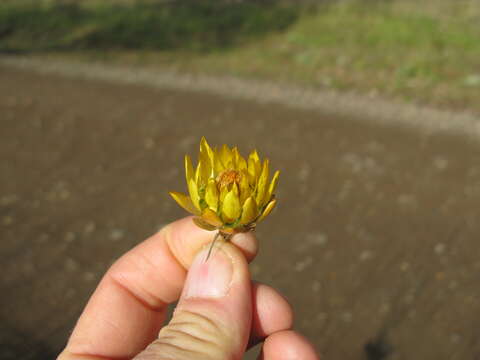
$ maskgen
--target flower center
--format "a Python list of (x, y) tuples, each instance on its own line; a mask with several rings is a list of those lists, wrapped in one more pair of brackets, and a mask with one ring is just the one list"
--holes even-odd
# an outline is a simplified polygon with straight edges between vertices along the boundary
[(216, 180), (218, 188), (220, 190), (225, 187), (229, 188), (231, 184), (236, 183), (240, 183), (241, 175), (238, 171), (234, 170), (225, 170), (218, 175)]

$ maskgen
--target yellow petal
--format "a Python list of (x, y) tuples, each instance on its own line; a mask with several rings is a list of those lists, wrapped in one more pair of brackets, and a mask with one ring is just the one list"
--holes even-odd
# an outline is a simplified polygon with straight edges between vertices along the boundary
[(240, 191), (240, 202), (242, 205), (251, 194), (251, 190), (248, 179), (248, 172), (244, 169), (240, 174), (240, 185), (239, 183)]
[(237, 147), (235, 147), (232, 149), (233, 167), (238, 170), (242, 170), (247, 168), (247, 165), (245, 159), (241, 156)]
[(215, 212), (208, 208), (204, 210), (201, 217), (204, 220), (209, 224), (218, 228), (219, 226), (220, 228), (223, 224), (223, 223), (219, 217), (217, 216)]
[(248, 166), (249, 182), (252, 186), (255, 186), (257, 180), (256, 169), (254, 160), (253, 160), (249, 158), (248, 162)]
[(235, 195), (238, 199), (239, 197), (239, 191), (238, 187), (236, 183), (233, 183), (231, 186), (231, 190)]
[(250, 176), (250, 182), (252, 186), (256, 184), (257, 180), (260, 175), (261, 167), (261, 165), (258, 154), (256, 150), (255, 150), (249, 155), (248, 162), (248, 172)]
[(193, 218), (194, 223), (199, 227), (205, 230), (212, 231), (216, 229), (216, 227), (209, 224), (205, 221), (202, 219), (198, 217), (194, 217), (196, 218)]
[(194, 178), (194, 172), (192, 162), (190, 156), (186, 155), (185, 156), (185, 171), (187, 184), (191, 181), (189, 180)]
[(197, 184), (201, 183), (202, 179), (201, 180), (202, 163), (203, 162), (199, 161), (195, 170), (195, 172), (194, 179)]
[(276, 199), (270, 201), (259, 218), (258, 218), (257, 222), (258, 222), (262, 221), (265, 217), (269, 215), (274, 208), (276, 204)]
[(256, 149), (252, 151), (249, 157), (250, 157), (256, 161), (257, 162), (261, 161), (260, 160), (259, 154), (258, 153)]
[(199, 203), (200, 199), (199, 197), (197, 185), (193, 178), (192, 178), (188, 184), (188, 186), (190, 197), (194, 206), (199, 210), (201, 210)]
[(196, 176), (196, 180), (199, 185), (206, 185), (208, 181), (210, 173), (211, 173), (211, 168), (209, 164), (209, 160), (207, 156), (203, 153), (201, 153), (199, 157), (199, 162), (197, 167)]
[(220, 193), (219, 197), (220, 203), (223, 203), (224, 200), (229, 191), (227, 187), (222, 187), (220, 191)]
[(232, 158), (232, 168), (236, 169), (237, 167), (237, 160), (239, 155), (237, 147), (233, 147), (231, 150)]
[(275, 190), (277, 185), (280, 172), (277, 170), (274, 175), (271, 182), (270, 183), (267, 193), (264, 200), (265, 202), (270, 201), (270, 200), (273, 194), (274, 196)]
[(243, 209), (241, 219), (241, 224), (246, 225), (250, 224), (251, 223), (257, 218), (258, 214), (258, 209), (254, 199), (250, 196), (245, 202), (243, 206)]
[(257, 184), (257, 189), (256, 196), (255, 200), (259, 207), (263, 206), (265, 202), (265, 200), (269, 200), (270, 199), (265, 199), (266, 191), (267, 193), (267, 188), (269, 172), (269, 159), (265, 159), (264, 163), (263, 164), (262, 171)]
[(205, 199), (209, 208), (216, 212), (218, 208), (218, 203), (219, 197), (218, 190), (215, 181), (216, 180), (210, 179), (206, 188)]
[(247, 163), (245, 159), (239, 153), (237, 148), (235, 148), (235, 165), (236, 169), (241, 170), (239, 171), (246, 170), (247, 168)]
[(206, 140), (203, 136), (200, 143), (200, 153), (199, 160), (202, 164), (201, 169), (201, 175), (202, 181), (205, 185), (209, 178), (213, 177), (214, 173), (213, 172), (214, 168), (213, 157), (213, 152)]
[(235, 194), (234, 190), (227, 192), (224, 200), (222, 204), (222, 216), (225, 221), (229, 223), (233, 222), (240, 216), (242, 211), (238, 195)]
[(213, 154), (214, 160), (214, 166), (215, 176), (216, 176), (225, 170), (225, 168), (220, 158), (219, 150), (217, 149), (215, 149)]
[(199, 184), (203, 185), (207, 184), (211, 170), (210, 166), (209, 168), (208, 159), (206, 162), (203, 158), (200, 163), (199, 178), (198, 177)]
[(205, 137), (203, 135), (200, 144), (200, 148), (206, 151), (209, 157), (212, 158), (212, 155), (213, 151), (209, 145)]
[(219, 155), (220, 155), (220, 159), (225, 169), (228, 169), (233, 168), (233, 164), (232, 153), (230, 149), (227, 145), (224, 144), (220, 150)]
[(199, 215), (200, 213), (197, 208), (193, 205), (191, 198), (186, 195), (178, 192), (172, 191), (173, 192), (169, 192), (169, 193), (176, 202), (183, 208), (189, 212), (196, 215)]

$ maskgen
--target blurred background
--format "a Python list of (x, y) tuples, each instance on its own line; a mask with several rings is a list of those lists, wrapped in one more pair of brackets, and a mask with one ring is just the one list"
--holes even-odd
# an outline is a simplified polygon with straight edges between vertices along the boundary
[[(244, 155), (255, 148), (282, 172), (278, 189), (279, 207), (258, 229), (261, 253), (251, 266), (253, 277), (281, 289), (297, 311), (295, 327), (313, 341), (325, 359), (480, 359), (478, 328), (480, 324), (480, 252), (479, 235), (480, 174), (478, 137), (475, 132), (424, 131), (424, 121), (434, 130), (437, 113), (462, 127), (460, 112), (477, 120), (480, 107), (480, 3), (474, 0), (228, 1), (3, 0), (0, 4), (0, 260), (2, 271), (0, 278), (0, 359), (51, 359), (62, 349), (82, 308), (104, 272), (115, 259), (166, 224), (186, 214), (168, 197), (168, 190), (184, 191), (183, 154), (196, 154), (201, 136), (206, 136), (211, 145), (237, 145)], [(369, 99), (373, 105), (392, 102), (388, 119), (379, 125), (362, 112), (348, 116), (322, 111), (322, 92), (333, 92), (348, 103), (351, 94)], [(262, 82), (269, 82), (269, 91), (281, 94), (300, 87), (319, 93), (317, 108), (301, 109), (280, 102), (262, 101)], [(197, 80), (207, 76), (224, 87), (216, 94), (187, 87), (179, 91), (174, 80), (186, 74)], [(255, 101), (223, 95), (237, 91), (225, 77), (245, 80), (252, 93), (259, 94)], [(141, 69), (154, 77), (168, 70), (171, 84), (155, 87), (134, 80)], [(79, 76), (74, 67), (117, 70), (118, 80)], [(72, 74), (44, 70), (50, 64), (69, 64)], [(395, 120), (404, 106), (413, 126), (405, 127)], [(22, 68), (11, 64), (33, 61), (36, 65)], [(434, 108), (439, 112), (411, 111), (415, 109)]]

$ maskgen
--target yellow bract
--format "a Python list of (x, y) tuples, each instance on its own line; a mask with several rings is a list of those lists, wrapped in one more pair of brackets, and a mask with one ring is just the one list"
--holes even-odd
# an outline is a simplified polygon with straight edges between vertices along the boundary
[(219, 148), (211, 148), (203, 136), (200, 143), (199, 161), (195, 169), (189, 155), (185, 155), (185, 171), (189, 196), (176, 192), (169, 192), (174, 200), (187, 211), (197, 216), (194, 220), (197, 225), (206, 230), (219, 230), (224, 233), (231, 233), (250, 230), (270, 213), (276, 205), (275, 194), (275, 189), (278, 182), (279, 171), (275, 172), (270, 182), (269, 179), (269, 160), (265, 159), (262, 163), (256, 149), (249, 155), (248, 159), (243, 158), (236, 147), (230, 149), (226, 144)]

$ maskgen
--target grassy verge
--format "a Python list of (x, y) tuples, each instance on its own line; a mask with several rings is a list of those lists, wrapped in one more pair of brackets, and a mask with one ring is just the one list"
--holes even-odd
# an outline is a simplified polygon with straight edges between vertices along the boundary
[[(480, 7), (475, 6), (475, 1), (437, 0), (434, 5), (406, 0), (378, 1), (359, 0), (335, 2), (320, 6), (314, 11), (284, 6), (258, 5), (239, 3), (213, 10), (203, 3), (206, 8), (184, 8), (180, 12), (172, 13), (173, 9), (152, 11), (152, 5), (136, 5), (135, 11), (121, 12), (125, 7), (92, 6), (76, 17), (77, 25), (63, 27), (65, 15), (49, 16), (59, 23), (51, 26), (50, 34), (58, 32), (55, 36), (45, 35), (45, 44), (57, 43), (57, 49), (68, 50), (75, 56), (87, 60), (98, 60), (131, 64), (172, 66), (183, 71), (234, 75), (280, 81), (308, 86), (346, 90), (451, 108), (480, 111)], [(10, 25), (10, 35), (2, 35), (2, 11), (0, 7), (0, 47), (14, 48), (20, 44), (26, 49), (38, 47), (37, 32), (43, 25), (31, 28), (30, 37), (15, 31), (17, 25)], [(167, 22), (159, 26), (159, 16)], [(22, 16), (16, 15), (19, 24)], [(235, 9), (231, 6), (245, 6)]]
[(216, 0), (188, 0), (164, 2), (145, 2), (119, 3), (110, 1), (93, 3), (69, 2), (55, 1), (48, 3), (27, 2), (21, 1), (0, 4), (0, 50), (13, 52), (95, 50), (127, 49), (132, 50), (163, 50), (180, 49), (201, 52), (237, 45), (244, 41), (275, 31), (283, 30), (297, 18), (297, 8), (290, 6), (248, 2), (228, 3)]

